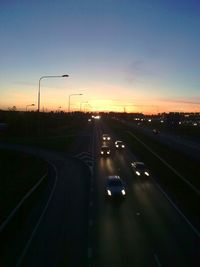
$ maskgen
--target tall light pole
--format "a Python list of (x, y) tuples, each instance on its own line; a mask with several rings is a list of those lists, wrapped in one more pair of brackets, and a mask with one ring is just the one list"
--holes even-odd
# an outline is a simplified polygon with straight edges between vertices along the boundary
[(87, 101), (83, 101), (81, 102), (80, 103), (80, 111), (81, 113), (82, 105), (83, 104), (87, 104), (89, 102)]
[(29, 106), (35, 106), (35, 104), (28, 104), (30, 105), (26, 105), (26, 113), (27, 111)]
[(69, 77), (69, 75), (65, 74), (66, 75), (56, 76), (44, 76), (40, 77), (39, 82), (38, 98), (38, 112), (40, 112), (40, 88), (41, 80), (45, 78), (60, 78), (61, 76), (61, 78), (65, 77)]
[(68, 113), (70, 113), (70, 100), (71, 96), (80, 96), (84, 94), (71, 94), (70, 96), (69, 94), (68, 107)]

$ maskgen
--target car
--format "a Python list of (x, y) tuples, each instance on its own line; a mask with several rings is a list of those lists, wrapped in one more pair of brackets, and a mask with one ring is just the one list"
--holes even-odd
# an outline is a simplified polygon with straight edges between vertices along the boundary
[(143, 162), (131, 162), (131, 167), (132, 167), (134, 171), (137, 176), (144, 176), (149, 177), (150, 175), (149, 171), (148, 170)]
[(106, 182), (106, 195), (110, 198), (114, 196), (116, 196), (125, 197), (126, 193), (124, 185), (120, 177), (121, 176), (115, 175), (110, 175), (112, 176), (108, 176)]
[(157, 129), (153, 129), (153, 133), (155, 134), (159, 134), (161, 132)]
[(108, 146), (104, 145), (101, 147), (101, 153), (100, 151), (101, 155), (108, 156), (111, 154), (110, 148)]
[(111, 139), (112, 138), (108, 135), (110, 134), (103, 134), (102, 137), (103, 141), (110, 141)]
[(124, 149), (125, 147), (125, 143), (124, 145), (123, 141), (118, 141), (120, 140), (116, 141), (115, 142), (115, 147), (118, 149)]

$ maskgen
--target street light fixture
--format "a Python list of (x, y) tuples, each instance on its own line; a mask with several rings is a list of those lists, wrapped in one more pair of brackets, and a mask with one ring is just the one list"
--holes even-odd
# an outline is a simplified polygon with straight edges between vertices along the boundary
[(69, 94), (68, 107), (68, 113), (70, 113), (70, 100), (71, 96), (80, 96), (84, 94), (71, 94), (70, 96)]
[(81, 113), (82, 105), (83, 104), (87, 104), (89, 102), (87, 101), (83, 101), (81, 102), (80, 103), (80, 111)]
[(35, 106), (35, 104), (28, 104), (30, 105), (26, 105), (26, 113), (27, 111), (29, 106)]
[(40, 112), (40, 88), (41, 80), (45, 78), (61, 78), (59, 77), (64, 78), (69, 77), (69, 75), (65, 74), (64, 75), (58, 76), (44, 76), (40, 77), (39, 82), (38, 98), (38, 112)]

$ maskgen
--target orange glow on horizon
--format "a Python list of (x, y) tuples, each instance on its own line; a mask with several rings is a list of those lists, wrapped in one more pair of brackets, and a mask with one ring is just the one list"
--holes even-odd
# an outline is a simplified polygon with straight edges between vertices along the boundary
[[(41, 94), (41, 111), (68, 111), (68, 98), (70, 94), (77, 93), (82, 93), (82, 96), (71, 97), (70, 106), (70, 111), (80, 111), (80, 104), (81, 106), (81, 110), (87, 112), (120, 112), (135, 113), (154, 114), (166, 112), (200, 112), (200, 100), (197, 100), (197, 103), (192, 103), (182, 100), (184, 101), (173, 100), (155, 99), (152, 92), (147, 90), (146, 94), (139, 88), (132, 90), (118, 86), (101, 84), (93, 84), (84, 89), (80, 89), (68, 90), (61, 88), (54, 88), (42, 87)], [(34, 86), (26, 90), (17, 89), (8, 91), (1, 97), (0, 108), (6, 110), (16, 105), (17, 110), (26, 110), (26, 105), (34, 103), (35, 107), (29, 107), (29, 110), (37, 110), (37, 90)], [(81, 102), (89, 102), (87, 103), (81, 105)]]

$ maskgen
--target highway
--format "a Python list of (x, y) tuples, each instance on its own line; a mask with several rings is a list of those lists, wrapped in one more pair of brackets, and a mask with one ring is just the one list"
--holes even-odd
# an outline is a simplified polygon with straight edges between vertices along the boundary
[(135, 129), (155, 140), (160, 143), (166, 145), (171, 148), (175, 149), (181, 153), (183, 153), (196, 160), (200, 160), (200, 143), (191, 139), (172, 134), (159, 132), (161, 133), (157, 134), (154, 134), (150, 128), (143, 126), (139, 126), (134, 123), (129, 122), (124, 120), (120, 120), (120, 121), (128, 126), (133, 129)]
[[(110, 133), (113, 141), (118, 139), (105, 124), (99, 122), (96, 126), (96, 165), (95, 174), (96, 172), (94, 195), (94, 218), (93, 241), (93, 266), (177, 266), (197, 266), (196, 262), (199, 257), (200, 242), (199, 237), (193, 232), (191, 228), (170, 203), (159, 189), (152, 179), (141, 180), (134, 176), (128, 164), (137, 157), (126, 148), (124, 152), (116, 151), (112, 144), (112, 149), (113, 153), (110, 158), (104, 158), (100, 157), (100, 147), (102, 143), (101, 139), (102, 133)], [(124, 181), (127, 187), (127, 195), (126, 199), (120, 202), (106, 200), (105, 195), (105, 177), (111, 174), (119, 174)]]
[[(89, 125), (80, 133), (70, 155), (40, 150), (40, 156), (50, 161), (55, 168), (50, 175), (49, 183), (42, 198), (31, 210), (27, 220), (26, 227), (17, 231), (11, 240), (4, 247), (3, 253), (4, 259), (2, 266), (61, 267), (67, 266), (108, 267), (128, 267), (132, 266), (139, 267), (195, 267), (200, 255), (200, 237), (177, 211), (163, 193), (152, 177), (146, 180), (138, 179), (133, 173), (129, 166), (130, 162), (138, 158), (126, 147), (124, 152), (115, 151), (113, 144), (114, 140), (118, 139), (105, 123), (100, 120)], [(105, 178), (111, 174), (117, 174), (124, 180), (126, 187), (126, 198), (121, 201), (108, 200), (105, 196)], [(100, 157), (100, 148), (102, 144), (102, 133), (109, 133), (111, 137), (111, 156), (107, 158)], [(37, 149), (22, 149), (37, 155)], [(10, 146), (10, 148), (20, 150), (20, 146)]]

